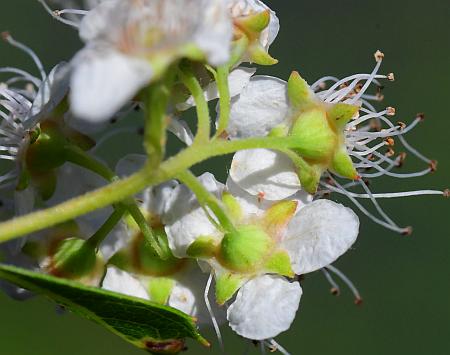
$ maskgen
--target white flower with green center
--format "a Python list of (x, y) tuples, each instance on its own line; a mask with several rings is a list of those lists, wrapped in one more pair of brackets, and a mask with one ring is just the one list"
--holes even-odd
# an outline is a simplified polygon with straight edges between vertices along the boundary
[[(136, 197), (142, 211), (152, 228), (154, 234), (162, 245), (168, 257), (163, 261), (147, 243), (134, 221), (128, 220), (126, 224), (119, 227), (114, 231), (115, 239), (120, 240), (125, 244), (109, 261), (109, 266), (102, 287), (106, 289), (146, 299), (176, 308), (197, 318), (200, 324), (211, 324), (211, 317), (204, 299), (204, 289), (209, 275), (201, 271), (194, 259), (175, 258), (169, 249), (163, 223), (165, 216), (166, 203), (171, 199), (171, 195), (178, 184), (174, 180), (155, 187), (146, 189)], [(126, 176), (142, 167), (147, 157), (139, 155), (129, 155), (122, 159), (117, 166), (118, 176)], [(221, 311), (217, 309), (214, 313), (218, 316), (217, 320), (225, 319)]]
[(105, 120), (114, 114), (142, 88), (161, 77), (173, 62), (181, 58), (204, 60), (213, 65), (221, 65), (229, 60), (232, 31), (231, 19), (223, 0), (151, 0), (133, 1), (111, 0), (102, 3), (87, 13), (83, 18), (79, 27), (79, 33), (86, 46), (77, 54), (72, 63), (74, 68), (71, 96), (72, 108), (75, 115), (93, 121)]
[(312, 202), (307, 198), (286, 200), (270, 203), (266, 200), (258, 200), (231, 183), (226, 192), (224, 186), (217, 182), (211, 174), (204, 174), (199, 179), (206, 188), (217, 197), (221, 199), (233, 223), (233, 230), (226, 230), (220, 226), (209, 210), (200, 207), (194, 195), (183, 184), (176, 188), (167, 206), (165, 226), (170, 246), (175, 256), (188, 256), (207, 261), (216, 279), (216, 301), (221, 305), (232, 299), (237, 291), (236, 299), (227, 310), (227, 318), (233, 330), (245, 337), (258, 340), (272, 338), (289, 328), (295, 316), (302, 292), (298, 282), (290, 282), (285, 278), (314, 271), (330, 264), (347, 251), (356, 240), (359, 227), (358, 217), (349, 209), (330, 201), (322, 200)]

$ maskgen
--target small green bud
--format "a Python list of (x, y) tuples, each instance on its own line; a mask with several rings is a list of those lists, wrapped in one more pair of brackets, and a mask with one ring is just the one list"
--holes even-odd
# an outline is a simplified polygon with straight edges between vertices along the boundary
[(215, 294), (216, 298), (216, 302), (220, 305), (222, 305), (230, 299), (237, 291), (242, 285), (245, 282), (246, 278), (241, 275), (237, 274), (229, 273), (225, 273), (219, 274), (216, 278)]
[(295, 138), (298, 142), (296, 149), (303, 158), (314, 160), (316, 161), (331, 160), (333, 154), (338, 140), (336, 132), (331, 128), (326, 115), (326, 111), (319, 108), (315, 108), (302, 113), (296, 119), (291, 130), (291, 136)]
[(276, 251), (268, 260), (265, 266), (267, 271), (279, 274), (285, 276), (289, 277), (293, 277), (295, 274), (292, 269), (290, 257), (286, 251)]
[(253, 225), (248, 225), (240, 227), (237, 231), (226, 233), (221, 243), (219, 259), (222, 264), (230, 270), (246, 273), (254, 271), (260, 266), (264, 259), (270, 252), (273, 247), (274, 243), (271, 237), (260, 227)]
[(214, 256), (217, 250), (217, 246), (216, 239), (212, 237), (208, 236), (201, 236), (196, 239), (188, 248), (186, 252), (188, 256), (195, 258), (210, 258)]
[(68, 238), (61, 241), (55, 253), (52, 257), (52, 261), (50, 267), (50, 273), (56, 276), (72, 279), (79, 278), (89, 274), (95, 270), (97, 260), (96, 249), (85, 240), (77, 238)]

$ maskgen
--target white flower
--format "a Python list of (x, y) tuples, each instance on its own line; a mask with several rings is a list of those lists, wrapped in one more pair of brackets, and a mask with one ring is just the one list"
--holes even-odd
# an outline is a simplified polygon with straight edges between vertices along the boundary
[(102, 3), (89, 12), (82, 20), (79, 30), (81, 39), (86, 43), (86, 47), (77, 54), (73, 61), (74, 71), (72, 82), (71, 98), (73, 111), (76, 115), (91, 121), (101, 121), (111, 116), (143, 87), (163, 74), (166, 68), (175, 60), (181, 57), (199, 59), (199, 55), (206, 56), (208, 62), (214, 65), (222, 64), (228, 61), (231, 36), (231, 21), (223, 0), (144, 0), (137, 2), (117, 0), (111, 0)]
[[(223, 192), (224, 187), (208, 173), (199, 178), (208, 190), (222, 200), (237, 230), (225, 232), (217, 227), (217, 220), (206, 213), (189, 190), (182, 186), (176, 188), (167, 206), (165, 223), (169, 244), (175, 255), (188, 255), (204, 259), (210, 266), (214, 272), (216, 280), (216, 298), (219, 304), (223, 304), (238, 291), (235, 302), (228, 308), (228, 319), (233, 329), (239, 334), (245, 337), (258, 340), (274, 337), (290, 327), (302, 293), (298, 282), (291, 283), (283, 277), (315, 271), (333, 262), (350, 248), (357, 238), (359, 226), (359, 219), (351, 210), (333, 202), (325, 200), (310, 202), (297, 199), (287, 200), (275, 203), (253, 197), (232, 183), (228, 185), (228, 192)], [(265, 284), (269, 289), (261, 291)]]

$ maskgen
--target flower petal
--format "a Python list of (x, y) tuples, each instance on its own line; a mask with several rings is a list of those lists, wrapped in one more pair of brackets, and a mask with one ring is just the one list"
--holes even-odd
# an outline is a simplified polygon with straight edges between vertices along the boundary
[(168, 130), (184, 143), (189, 146), (193, 144), (194, 136), (191, 130), (185, 121), (181, 119), (179, 119), (175, 117), (171, 117), (169, 124), (167, 128)]
[(127, 295), (145, 299), (150, 299), (145, 289), (139, 280), (138, 280), (126, 272), (118, 269), (114, 267), (110, 266), (107, 270), (106, 275), (104, 279), (102, 284), (102, 288), (111, 291)]
[(287, 250), (291, 258), (292, 266), (297, 275), (317, 270), (332, 263), (349, 249), (357, 239), (359, 228), (359, 220), (356, 214), (349, 208), (328, 200), (318, 200), (302, 208), (293, 218), (288, 226), (286, 236), (281, 245)]
[(298, 282), (291, 283), (280, 277), (268, 275), (264, 275), (253, 279), (246, 283), (239, 291), (235, 301), (231, 305), (228, 309), (227, 316), (231, 327), (235, 332), (244, 337), (255, 340), (261, 340), (275, 337), (282, 332), (288, 330), (295, 317), (296, 312), (299, 306), (302, 290)]
[(298, 176), (295, 172), (293, 163), (287, 156), (279, 152), (265, 149), (254, 149), (250, 150), (239, 151), (234, 155), (230, 170), (230, 177), (236, 184), (249, 193), (262, 199), (273, 200), (280, 200), (292, 195), (301, 189), (300, 182)]
[(73, 63), (74, 68), (71, 83), (71, 101), (73, 113), (79, 117), (91, 121), (98, 122), (106, 120), (115, 114), (127, 101), (131, 100), (138, 90), (144, 86), (151, 80), (153, 71), (149, 63), (141, 58), (126, 56), (117, 51), (110, 49), (92, 46), (87, 46), (74, 58)]
[(287, 124), (289, 108), (286, 86), (286, 82), (278, 78), (267, 76), (255, 76), (250, 81), (240, 95), (232, 100), (229, 125), (227, 131), (230, 136), (234, 138), (243, 138), (255, 136), (266, 136), (273, 128), (282, 124)]
[[(180, 185), (175, 188), (171, 197), (166, 206), (166, 210), (163, 217), (163, 221), (168, 238), (170, 248), (175, 256), (180, 257), (185, 257), (187, 249), (192, 242), (199, 236), (210, 236), (214, 237), (219, 236), (219, 232), (209, 219), (204, 210), (200, 207), (194, 194), (184, 185)], [(223, 185), (216, 181), (213, 175), (207, 172), (198, 178), (209, 191), (219, 197), (223, 190)]]

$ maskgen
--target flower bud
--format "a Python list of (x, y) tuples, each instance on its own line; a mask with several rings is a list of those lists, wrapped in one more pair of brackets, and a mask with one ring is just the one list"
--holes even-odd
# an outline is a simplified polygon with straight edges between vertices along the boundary
[(261, 264), (273, 248), (274, 243), (271, 237), (263, 230), (259, 227), (254, 225), (247, 225), (238, 228), (235, 232), (226, 233), (221, 243), (219, 259), (222, 264), (230, 270), (242, 272), (250, 272), (256, 270)]
[(97, 255), (95, 247), (91, 245), (85, 240), (77, 238), (68, 238), (61, 241), (56, 250), (49, 265), (50, 273), (56, 276), (72, 279), (80, 278), (89, 274), (95, 270), (97, 261)]

